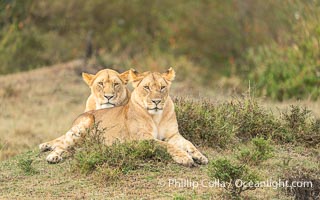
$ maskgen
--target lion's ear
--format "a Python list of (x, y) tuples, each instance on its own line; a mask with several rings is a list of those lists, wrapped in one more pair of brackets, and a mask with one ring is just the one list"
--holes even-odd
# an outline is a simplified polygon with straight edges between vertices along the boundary
[(92, 85), (92, 81), (95, 75), (90, 74), (86, 73), (83, 72), (82, 75), (83, 79), (87, 84), (87, 85), (91, 86)]
[(134, 88), (136, 88), (144, 77), (143, 74), (140, 73), (135, 70), (136, 69), (131, 68), (129, 71), (129, 80), (132, 84)]
[(129, 80), (129, 75), (131, 70), (128, 70), (120, 74), (119, 75), (120, 79), (125, 83), (123, 84), (127, 84)]
[(167, 70), (168, 71), (162, 74), (163, 78), (164, 78), (168, 81), (170, 82), (174, 80), (175, 76), (175, 72), (171, 67)]

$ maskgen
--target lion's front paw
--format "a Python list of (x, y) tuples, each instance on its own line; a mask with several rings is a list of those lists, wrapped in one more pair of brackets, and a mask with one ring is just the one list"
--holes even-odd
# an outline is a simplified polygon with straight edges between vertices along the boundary
[(43, 143), (39, 145), (39, 148), (41, 152), (50, 151), (52, 150), (52, 148), (50, 144), (48, 143)]
[(195, 164), (191, 156), (187, 155), (182, 155), (184, 156), (180, 155), (182, 156), (175, 156), (174, 155), (173, 160), (179, 164), (189, 167), (191, 167), (195, 165)]
[(199, 152), (198, 152), (194, 154), (193, 153), (192, 157), (195, 161), (196, 163), (205, 165), (208, 164), (208, 159), (203, 155)]
[(61, 162), (63, 159), (62, 157), (55, 152), (53, 152), (49, 154), (46, 159), (48, 163), (53, 164)]

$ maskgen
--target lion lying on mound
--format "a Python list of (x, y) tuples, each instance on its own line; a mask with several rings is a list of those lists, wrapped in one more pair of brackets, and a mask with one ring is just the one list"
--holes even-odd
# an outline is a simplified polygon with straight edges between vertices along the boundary
[[(82, 73), (83, 80), (86, 82), (91, 89), (91, 93), (87, 100), (86, 105), (85, 111), (96, 110), (106, 108), (110, 108), (124, 105), (128, 103), (130, 98), (130, 92), (125, 85), (128, 83), (128, 79), (129, 71), (120, 74), (114, 70), (108, 69), (101, 70), (95, 75), (84, 73)], [(56, 146), (54, 145), (67, 140), (66, 135), (63, 136), (39, 146), (41, 151), (51, 150)]]
[[(49, 163), (56, 163), (62, 160), (62, 154), (75, 145), (80, 143), (84, 138), (88, 128), (90, 128), (96, 123), (100, 122), (99, 126), (106, 130), (104, 134), (106, 145), (110, 145), (116, 141), (122, 142), (136, 140), (155, 140), (161, 145), (165, 147), (175, 162), (187, 166), (193, 166), (195, 161), (201, 164), (207, 164), (207, 158), (200, 153), (193, 144), (184, 138), (179, 133), (173, 102), (169, 95), (170, 86), (175, 76), (175, 72), (170, 68), (166, 73), (148, 72), (140, 74), (133, 70), (130, 71), (129, 78), (135, 88), (132, 93), (130, 101), (126, 105), (109, 109), (105, 109), (90, 111), (79, 116), (74, 122), (71, 128), (66, 134), (64, 140), (55, 141), (55, 143), (51, 143), (53, 150), (46, 158)], [(45, 143), (40, 145), (40, 150), (48, 144)]]
[(100, 71), (95, 75), (86, 73), (82, 73), (83, 79), (91, 89), (91, 93), (87, 100), (85, 112), (92, 110), (96, 110), (106, 108), (110, 108), (124, 105), (128, 102), (130, 97), (130, 93), (126, 86), (128, 80), (129, 70), (121, 74), (113, 70), (109, 69), (105, 69)]

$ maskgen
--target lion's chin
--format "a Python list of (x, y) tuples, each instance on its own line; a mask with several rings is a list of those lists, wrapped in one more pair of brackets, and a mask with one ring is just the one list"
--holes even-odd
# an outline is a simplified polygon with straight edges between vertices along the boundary
[(152, 115), (158, 115), (162, 114), (163, 110), (161, 109), (151, 109), (153, 110), (148, 110), (148, 113)]
[(111, 108), (115, 107), (115, 105), (111, 104), (102, 104), (100, 108), (100, 109)]

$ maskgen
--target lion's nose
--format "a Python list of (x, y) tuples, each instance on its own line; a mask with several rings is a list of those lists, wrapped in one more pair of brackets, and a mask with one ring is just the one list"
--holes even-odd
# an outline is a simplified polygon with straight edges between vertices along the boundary
[(152, 102), (157, 105), (161, 102), (161, 99), (152, 99)]
[(113, 98), (115, 96), (113, 95), (105, 95), (103, 96), (109, 100)]

